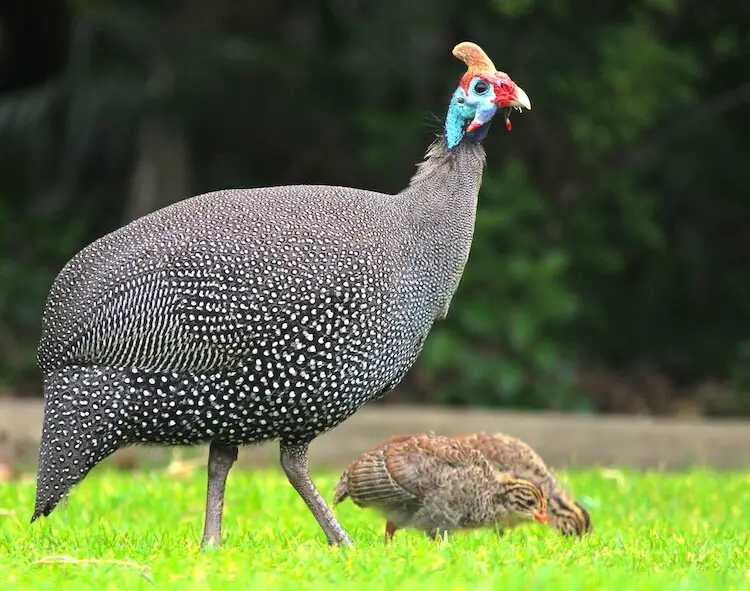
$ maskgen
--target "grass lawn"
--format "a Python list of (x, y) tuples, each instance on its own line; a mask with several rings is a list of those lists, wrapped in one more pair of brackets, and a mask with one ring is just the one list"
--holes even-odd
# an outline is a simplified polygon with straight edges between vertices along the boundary
[[(382, 546), (383, 522), (374, 512), (359, 510), (348, 501), (338, 507), (337, 514), (357, 545), (354, 549), (330, 549), (313, 519), (279, 471), (234, 471), (229, 478), (224, 526), (225, 547), (205, 554), (197, 550), (202, 526), (205, 485), (203, 468), (177, 476), (158, 470), (128, 473), (101, 467), (74, 490), (68, 506), (61, 506), (48, 518), (29, 526), (35, 488), (32, 479), (0, 484), (0, 589), (42, 590), (83, 589), (106, 590), (173, 589), (177, 590), (302, 589), (410, 590), (443, 589), (459, 590), (606, 589), (611, 590), (750, 589), (750, 474), (695, 470), (678, 474), (596, 470), (567, 473), (563, 475), (591, 510), (595, 532), (584, 540), (568, 540), (541, 526), (526, 526), (499, 540), (489, 531), (454, 534), (445, 545), (437, 545), (413, 530), (398, 532), (393, 546)], [(313, 478), (330, 501), (337, 473), (317, 473)], [(36, 564), (44, 558), (59, 555), (104, 561), (61, 564)]]

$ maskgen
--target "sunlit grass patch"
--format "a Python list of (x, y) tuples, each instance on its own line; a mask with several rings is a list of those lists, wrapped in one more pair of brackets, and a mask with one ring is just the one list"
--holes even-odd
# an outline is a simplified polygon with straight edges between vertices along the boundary
[[(212, 589), (350, 589), (464, 589), (468, 590), (591, 589), (750, 589), (750, 473), (715, 473), (699, 469), (677, 474), (608, 470), (578, 471), (564, 475), (579, 499), (590, 508), (595, 532), (584, 539), (566, 539), (541, 526), (526, 526), (501, 539), (489, 531), (451, 534), (447, 544), (435, 544), (415, 531), (399, 531), (390, 547), (382, 546), (383, 522), (374, 512), (359, 510), (348, 501), (337, 508), (337, 516), (356, 542), (355, 549), (329, 548), (311, 515), (279, 471), (232, 471), (228, 485), (224, 523), (225, 547), (204, 553), (198, 550), (203, 518), (205, 479), (203, 468), (167, 474), (162, 470), (127, 473), (103, 469), (94, 471), (50, 517), (29, 525), (34, 493), (33, 479), (0, 484), (0, 589)], [(316, 473), (313, 478), (329, 501), (337, 473)]]

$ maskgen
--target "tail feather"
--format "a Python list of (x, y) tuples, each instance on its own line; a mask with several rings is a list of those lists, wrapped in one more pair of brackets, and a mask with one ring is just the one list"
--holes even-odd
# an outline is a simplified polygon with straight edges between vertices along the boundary
[(31, 518), (32, 523), (42, 516), (48, 516), (73, 487), (83, 479), (93, 467), (115, 451), (121, 443), (117, 427), (105, 419), (107, 401), (97, 389), (96, 373), (82, 368), (66, 368), (46, 376), (44, 385), (45, 395), (44, 418), (37, 474), (37, 487), (34, 513)]
[(349, 494), (348, 487), (348, 473), (344, 472), (341, 477), (335, 488), (335, 492), (333, 502), (334, 507), (340, 503), (348, 498)]

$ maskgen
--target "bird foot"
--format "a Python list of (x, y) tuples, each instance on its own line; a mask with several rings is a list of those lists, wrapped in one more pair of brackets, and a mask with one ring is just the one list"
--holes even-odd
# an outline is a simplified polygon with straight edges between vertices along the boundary
[(200, 551), (209, 551), (217, 549), (221, 547), (222, 545), (220, 538), (213, 536), (207, 536), (202, 539), (200, 546)]
[(328, 545), (332, 547), (354, 547), (355, 545), (352, 539), (346, 534), (343, 538), (337, 541), (330, 541), (329, 539)]

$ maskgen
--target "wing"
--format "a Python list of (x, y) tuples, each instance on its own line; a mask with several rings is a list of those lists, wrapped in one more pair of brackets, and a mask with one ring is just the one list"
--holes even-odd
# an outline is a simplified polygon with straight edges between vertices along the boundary
[(418, 497), (401, 485), (391, 473), (386, 463), (386, 458), (382, 449), (376, 449), (364, 454), (352, 463), (346, 473), (348, 494), (354, 503), (361, 507), (373, 506), (378, 507), (398, 505), (409, 505), (418, 502)]
[[(48, 297), (38, 358), (41, 369), (49, 371), (70, 363), (91, 363), (172, 371), (201, 371), (213, 368), (229, 368), (258, 357), (265, 347), (288, 360), (321, 339), (343, 339), (342, 330), (355, 339), (369, 320), (362, 311), (373, 288), (383, 295), (383, 306), (397, 281), (397, 258), (385, 237), (389, 223), (384, 195), (332, 187), (299, 187), (219, 192), (188, 199), (140, 219), (98, 240), (75, 256), (57, 277)], [(361, 221), (369, 219), (365, 230)]]
[(431, 433), (427, 433), (402, 440), (384, 449), (386, 468), (392, 480), (415, 497), (422, 497), (429, 492), (441, 486), (443, 479), (449, 476), (462, 473), (466, 475), (479, 472), (490, 482), (494, 477), (494, 471), (484, 457), (474, 449), (451, 438)]

